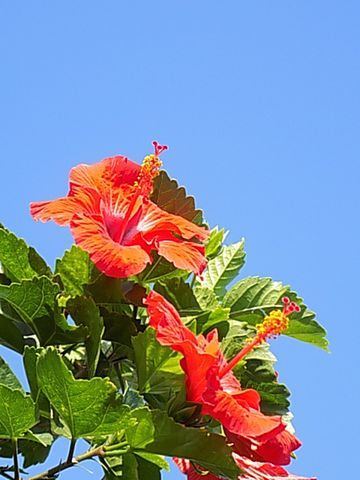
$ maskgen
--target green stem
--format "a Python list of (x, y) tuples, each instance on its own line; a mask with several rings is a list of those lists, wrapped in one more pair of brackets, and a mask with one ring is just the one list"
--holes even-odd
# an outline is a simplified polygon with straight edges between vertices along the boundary
[(18, 459), (18, 445), (17, 440), (16, 438), (13, 442), (13, 450), (14, 468), (14, 480), (20, 480), (20, 473)]
[(85, 460), (87, 460), (97, 456), (102, 458), (105, 454), (103, 446), (101, 446), (90, 450), (82, 454), (72, 458), (70, 462), (68, 460), (59, 464), (55, 467), (51, 468), (48, 470), (36, 475), (29, 478), (29, 480), (44, 480), (48, 478), (52, 478), (56, 475), (62, 471), (71, 467)]
[(114, 450), (118, 450), (125, 446), (128, 446), (128, 442), (126, 441), (124, 441), (116, 444), (105, 446), (104, 445), (104, 449), (106, 456), (108, 453), (109, 452)]

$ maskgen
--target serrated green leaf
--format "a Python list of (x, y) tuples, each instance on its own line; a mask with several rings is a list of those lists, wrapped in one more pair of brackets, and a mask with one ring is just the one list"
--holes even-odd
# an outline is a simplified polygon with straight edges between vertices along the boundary
[(169, 394), (171, 389), (179, 388), (183, 380), (183, 373), (179, 365), (180, 355), (169, 348), (165, 346), (160, 345), (156, 338), (156, 331), (152, 328), (147, 328), (144, 333), (140, 333), (132, 340), (134, 349), (138, 379), (138, 386), (140, 393), (163, 394)]
[(6, 362), (0, 356), (0, 384), (8, 387), (12, 389), (17, 389), (23, 391), (23, 389), (19, 381)]
[(95, 267), (87, 252), (74, 245), (70, 249), (66, 251), (61, 259), (57, 259), (56, 263), (55, 274), (59, 275), (64, 286), (65, 294), (73, 296), (80, 296), (85, 294), (85, 286), (91, 282)]
[(240, 242), (224, 247), (220, 254), (208, 262), (207, 269), (204, 274), (204, 278), (201, 285), (212, 289), (220, 298), (224, 295), (227, 286), (238, 274), (245, 261), (244, 240), (241, 240)]
[(315, 313), (308, 309), (301, 298), (287, 286), (282, 285), (280, 282), (275, 282), (270, 278), (249, 277), (242, 280), (235, 285), (225, 296), (223, 302), (224, 307), (229, 307), (231, 311), (230, 314), (231, 318), (245, 321), (250, 324), (254, 325), (262, 321), (264, 316), (263, 312), (269, 313), (272, 309), (282, 308), (281, 298), (287, 296), (293, 301), (299, 304), (301, 311), (292, 313), (290, 317), (289, 328), (283, 333), (286, 335), (320, 347), (327, 351), (328, 347), (328, 342), (326, 338), (326, 332), (315, 320)]
[(95, 375), (100, 353), (102, 336), (104, 332), (104, 323), (97, 306), (92, 298), (84, 297), (78, 297), (71, 299), (67, 302), (67, 308), (73, 319), (77, 325), (81, 325), (87, 328), (88, 334), (85, 340), (85, 346), (87, 357), (88, 372), (90, 378)]
[(150, 199), (162, 209), (169, 213), (178, 215), (196, 224), (201, 225), (203, 221), (202, 211), (195, 208), (195, 202), (193, 197), (187, 195), (184, 187), (179, 187), (178, 183), (174, 179), (170, 179), (165, 171), (161, 171), (159, 176), (154, 179), (154, 188)]
[(16, 439), (20, 437), (32, 427), (36, 423), (35, 410), (35, 405), (30, 396), (24, 394), (24, 392), (18, 389), (15, 390), (4, 385), (0, 385), (0, 402), (1, 406), (0, 413), (0, 438)]
[(108, 379), (96, 378), (89, 380), (75, 380), (71, 372), (66, 366), (60, 356), (52, 347), (48, 347), (40, 356), (37, 363), (37, 375), (42, 390), (69, 430), (73, 438), (92, 438), (114, 433), (122, 429), (122, 422), (127, 414), (128, 408), (118, 403), (115, 399), (116, 387)]
[[(70, 326), (66, 322), (65, 318), (60, 312), (57, 303), (57, 296), (59, 292), (59, 286), (43, 275), (42, 277), (35, 277), (31, 280), (25, 280), (20, 283), (14, 283), (8, 286), (0, 285), (0, 300), (6, 302), (16, 313), (16, 318), (9, 318), (14, 321), (21, 321), (28, 325), (38, 337), (42, 345), (59, 342), (70, 343), (78, 341), (83, 335), (83, 330)], [(10, 316), (8, 312), (5, 315)]]
[(50, 268), (48, 267), (46, 263), (35, 250), (34, 248), (28, 246), (24, 240), (19, 238), (13, 233), (2, 227), (0, 229), (0, 261), (3, 267), (7, 277), (16, 282), (22, 280), (31, 279), (35, 276), (40, 275), (52, 275)]
[(189, 459), (218, 475), (222, 475), (233, 480), (237, 479), (239, 471), (232, 458), (230, 448), (226, 443), (225, 438), (219, 435), (211, 433), (202, 429), (186, 427), (177, 423), (166, 415), (163, 411), (157, 410), (150, 410), (146, 408), (142, 408), (133, 411), (132, 414), (137, 420), (137, 425), (126, 432), (127, 439), (134, 452), (144, 451), (152, 453)]

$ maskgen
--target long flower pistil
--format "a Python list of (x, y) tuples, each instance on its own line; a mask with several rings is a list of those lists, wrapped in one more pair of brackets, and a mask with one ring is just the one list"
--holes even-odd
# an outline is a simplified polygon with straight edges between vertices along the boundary
[(144, 159), (139, 173), (137, 178), (135, 182), (134, 181), (134, 186), (137, 191), (136, 193), (145, 196), (149, 196), (152, 190), (153, 186), (153, 181), (159, 174), (162, 163), (159, 157), (160, 154), (169, 148), (165, 145), (160, 145), (157, 141), (153, 141), (152, 143), (154, 147), (154, 154), (147, 155)]
[(265, 317), (262, 323), (256, 325), (257, 332), (254, 338), (246, 344), (242, 350), (220, 371), (220, 378), (224, 377), (232, 369), (251, 351), (258, 345), (262, 343), (269, 338), (275, 338), (288, 328), (289, 322), (288, 316), (294, 312), (300, 312), (301, 309), (299, 305), (292, 301), (287, 297), (283, 297), (282, 300), (284, 306), (282, 310), (273, 310), (267, 315)]

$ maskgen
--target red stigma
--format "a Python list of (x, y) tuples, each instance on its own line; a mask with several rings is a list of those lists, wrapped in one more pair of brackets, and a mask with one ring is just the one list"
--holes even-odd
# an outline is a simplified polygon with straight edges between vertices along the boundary
[(288, 315), (294, 312), (300, 312), (301, 310), (300, 306), (295, 302), (290, 302), (292, 301), (288, 298), (290, 297), (283, 297), (282, 300), (283, 305), (284, 303), (283, 312), (286, 315)]
[(163, 151), (164, 151), (168, 150), (168, 146), (164, 145), (160, 145), (157, 141), (153, 141), (152, 143), (154, 147), (154, 153), (157, 158)]

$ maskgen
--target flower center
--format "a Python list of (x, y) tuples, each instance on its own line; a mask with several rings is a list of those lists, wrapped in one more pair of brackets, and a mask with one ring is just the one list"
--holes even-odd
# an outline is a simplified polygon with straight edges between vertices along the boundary
[(162, 163), (159, 157), (160, 154), (168, 149), (168, 147), (164, 145), (160, 145), (157, 141), (153, 141), (154, 150), (154, 154), (148, 155), (145, 157), (142, 164), (137, 178), (133, 185), (133, 191), (130, 195), (131, 198), (123, 217), (119, 217), (119, 221), (121, 223), (116, 230), (116, 241), (121, 244), (129, 228), (128, 223), (129, 225), (130, 218), (135, 217), (140, 221), (140, 215), (138, 215), (139, 205), (137, 201), (140, 195), (145, 199), (148, 199), (153, 188), (153, 181), (155, 177), (159, 175), (160, 168)]

